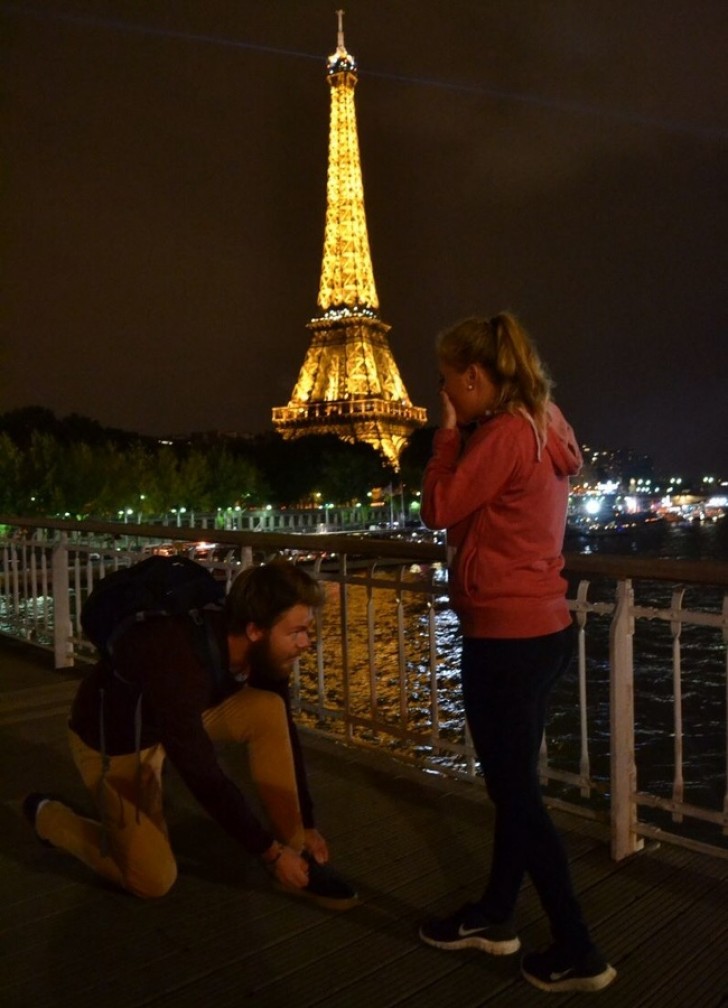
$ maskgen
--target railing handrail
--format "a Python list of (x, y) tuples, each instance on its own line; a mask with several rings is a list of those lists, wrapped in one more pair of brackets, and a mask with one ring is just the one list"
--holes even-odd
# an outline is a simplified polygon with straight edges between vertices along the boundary
[(62, 531), (190, 542), (199, 542), (203, 537), (206, 541), (237, 546), (254, 546), (263, 550), (295, 549), (316, 551), (327, 550), (374, 557), (382, 556), (442, 563), (446, 557), (445, 547), (439, 544), (416, 542), (396, 539), (376, 538), (368, 533), (364, 536), (342, 533), (298, 533), (290, 531), (279, 533), (246, 530), (240, 531), (193, 527), (178, 527), (97, 521), (93, 520), (79, 522), (74, 520), (15, 517), (0, 515), (0, 525), (28, 528), (41, 528)]
[[(92, 520), (79, 520), (0, 515), (0, 524), (16, 527), (53, 529), (59, 531), (196, 542), (202, 539), (237, 546), (251, 546), (270, 551), (291, 549), (340, 552), (374, 558), (378, 556), (435, 563), (446, 561), (447, 551), (444, 545), (378, 537), (375, 532), (361, 535), (342, 533), (316, 533), (240, 531), (193, 527), (175, 527), (159, 524), (137, 524)], [(640, 579), (728, 587), (728, 561), (694, 560), (565, 552), (565, 570), (574, 574), (626, 579)]]
[(582, 576), (592, 574), (618, 579), (635, 579), (676, 582), (724, 587), (728, 587), (728, 562), (711, 560), (691, 560), (655, 557), (645, 557), (618, 555), (590, 555), (567, 552), (565, 556), (566, 568), (569, 572)]

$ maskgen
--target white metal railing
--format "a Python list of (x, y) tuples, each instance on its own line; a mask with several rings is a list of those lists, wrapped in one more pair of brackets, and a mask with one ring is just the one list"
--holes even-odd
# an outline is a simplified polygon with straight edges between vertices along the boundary
[[(541, 770), (549, 802), (582, 815), (610, 820), (613, 856), (618, 860), (639, 850), (645, 837), (654, 837), (728, 858), (728, 564), (567, 554), (567, 569), (573, 588), (568, 597), (577, 629), (577, 653), (573, 672), (557, 687), (543, 748)], [(301, 723), (350, 745), (386, 748), (394, 757), (440, 773), (473, 780), (477, 774), (476, 760), (463, 723), (458, 697), (459, 630), (447, 603), (443, 564), (445, 547), (431, 543), (330, 536), (218, 531), (204, 561), (229, 583), (241, 567), (280, 552), (308, 565), (326, 585), (328, 602), (318, 616), (316, 647), (301, 659), (292, 687)], [(53, 650), (56, 667), (67, 667), (93, 654), (79, 627), (81, 603), (99, 577), (158, 548), (191, 549), (201, 530), (169, 528), (0, 517), (2, 561), (0, 572), (0, 632)]]

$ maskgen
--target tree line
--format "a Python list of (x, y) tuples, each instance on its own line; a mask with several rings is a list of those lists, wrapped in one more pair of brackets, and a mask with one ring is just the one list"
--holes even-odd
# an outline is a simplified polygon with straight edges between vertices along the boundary
[(432, 430), (417, 431), (402, 455), (400, 473), (395, 473), (379, 453), (366, 443), (347, 444), (333, 435), (307, 436), (289, 442), (273, 431), (249, 437), (213, 435), (167, 441), (106, 427), (76, 413), (60, 419), (44, 407), (33, 406), (0, 414), (0, 512), (22, 516), (64, 516), (116, 519), (121, 512), (134, 516), (133, 520), (150, 520), (181, 508), (208, 513), (227, 508), (272, 506), (341, 505), (365, 502), (370, 491), (403, 483), (412, 490), (418, 489), (431, 442)]

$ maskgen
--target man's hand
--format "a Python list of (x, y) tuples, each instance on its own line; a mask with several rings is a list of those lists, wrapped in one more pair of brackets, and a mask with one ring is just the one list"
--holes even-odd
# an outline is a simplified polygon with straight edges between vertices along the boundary
[(329, 854), (327, 842), (316, 828), (305, 829), (305, 848), (311, 855), (317, 863), (324, 864), (328, 862), (329, 858)]
[(279, 883), (290, 888), (304, 888), (308, 883), (308, 863), (295, 851), (289, 847), (276, 843), (269, 850), (265, 852), (262, 859)]

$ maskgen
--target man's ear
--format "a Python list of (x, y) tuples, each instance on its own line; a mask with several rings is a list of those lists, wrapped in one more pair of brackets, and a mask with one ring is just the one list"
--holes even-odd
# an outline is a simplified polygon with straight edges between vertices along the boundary
[(249, 622), (245, 628), (245, 635), (248, 639), (250, 641), (254, 643), (263, 638), (265, 632), (263, 629), (253, 622)]

